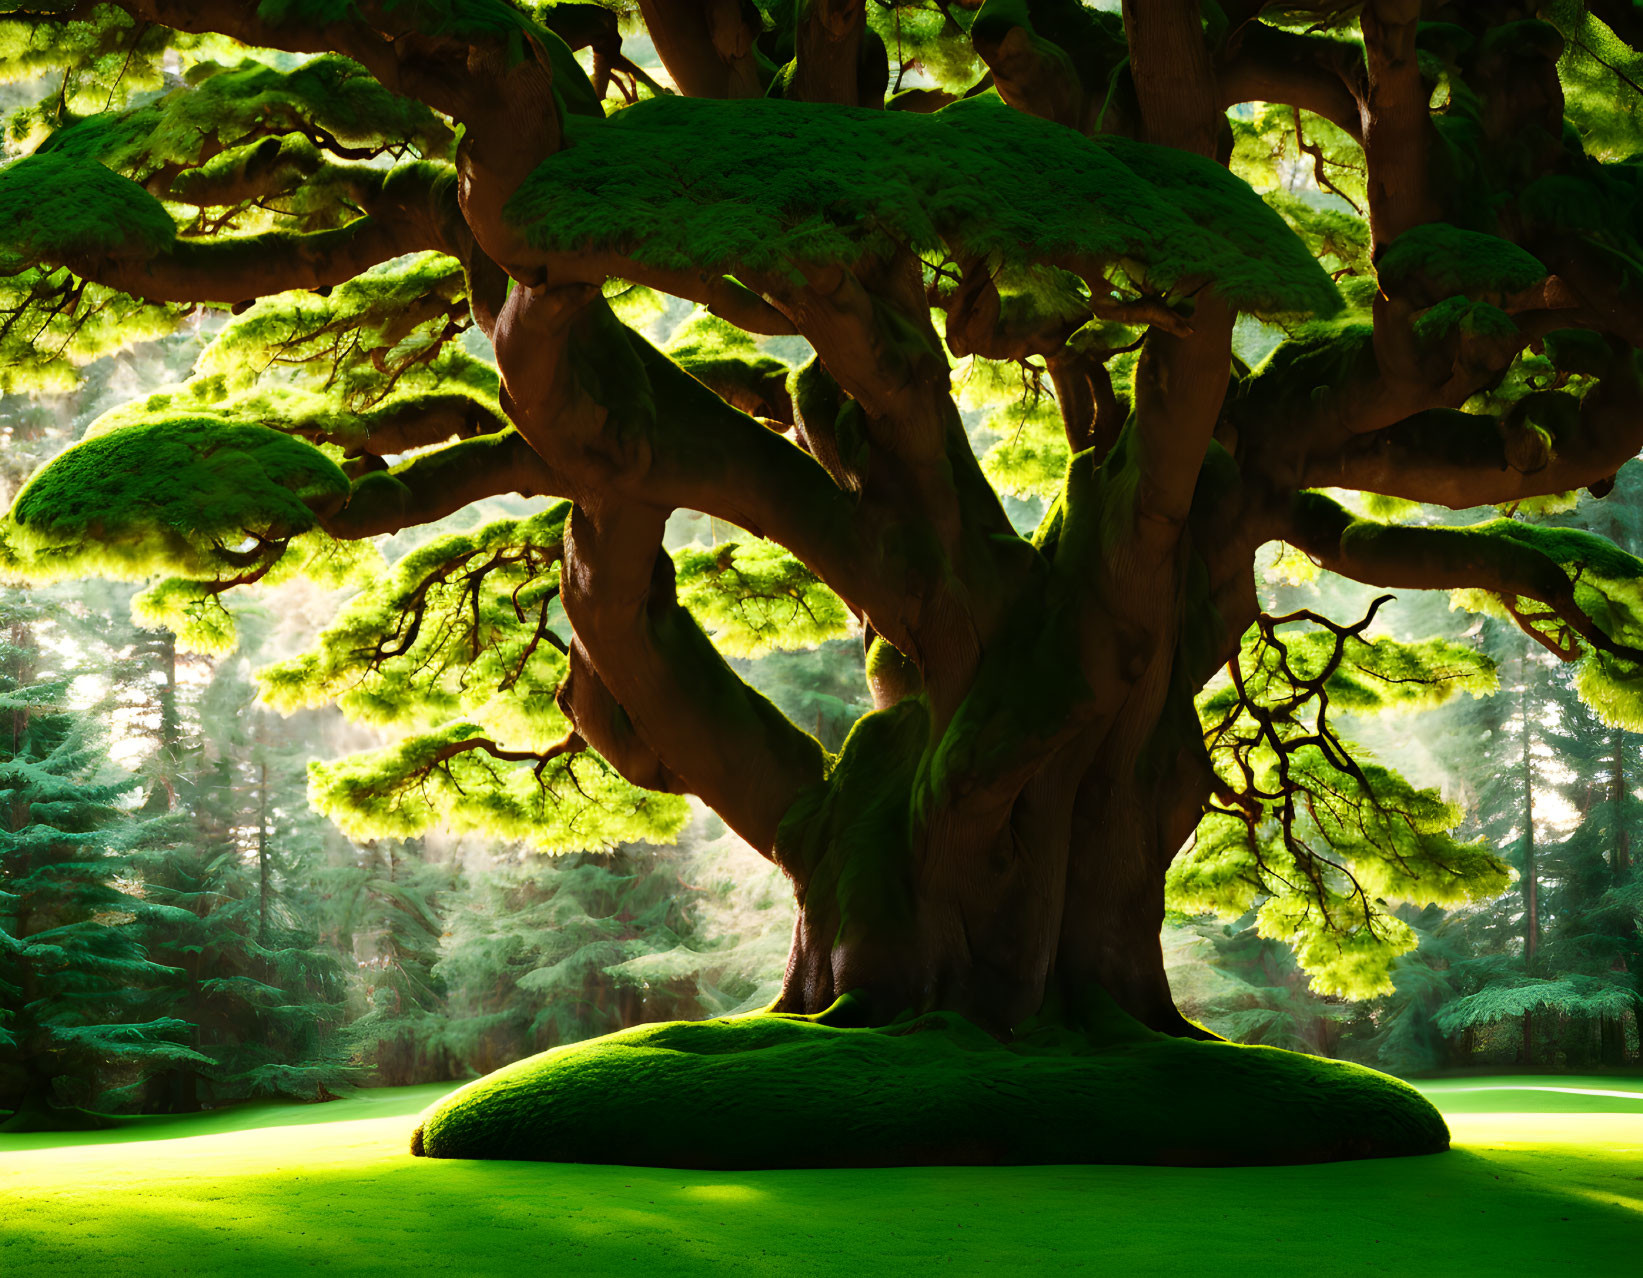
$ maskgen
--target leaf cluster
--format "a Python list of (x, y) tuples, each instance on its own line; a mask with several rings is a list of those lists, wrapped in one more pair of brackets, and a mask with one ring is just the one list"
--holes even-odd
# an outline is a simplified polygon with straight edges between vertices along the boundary
[[(1415, 935), (1387, 907), (1401, 901), (1455, 905), (1495, 893), (1507, 882), (1507, 869), (1483, 846), (1454, 838), (1462, 813), (1431, 790), (1419, 790), (1395, 772), (1372, 761), (1337, 732), (1332, 715), (1430, 709), (1465, 691), (1477, 696), (1495, 690), (1494, 665), (1466, 646), (1435, 639), (1416, 644), (1362, 635), (1374, 613), (1354, 627), (1340, 627), (1310, 613), (1263, 619), (1246, 637), (1228, 678), (1199, 699), (1206, 745), (1221, 786), (1190, 848), (1175, 860), (1166, 880), (1171, 908), (1235, 919), (1254, 909), (1259, 934), (1288, 943), (1318, 992), (1364, 997), (1391, 990), (1391, 961), (1416, 945)], [(1279, 630), (1303, 621), (1318, 628), (1297, 635)]]

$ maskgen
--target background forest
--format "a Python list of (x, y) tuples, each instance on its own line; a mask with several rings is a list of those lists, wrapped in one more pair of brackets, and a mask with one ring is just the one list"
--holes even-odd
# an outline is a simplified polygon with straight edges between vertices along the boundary
[[(372, 745), (369, 732), (328, 709), (283, 717), (259, 703), (253, 671), (307, 649), (340, 600), (308, 582), (263, 587), (238, 613), (238, 647), (215, 655), (180, 651), (171, 634), (133, 622), (132, 589), (80, 584), (0, 592), (0, 1110), (32, 1088), (53, 1087), (64, 1102), (103, 1110), (179, 1112), (269, 1093), (323, 1099), (349, 1086), (465, 1078), (546, 1048), (650, 1020), (718, 1015), (761, 1007), (778, 990), (794, 913), (782, 876), (702, 808), (675, 845), (621, 844), (605, 852), (549, 856), (478, 836), (352, 841), (308, 806), (308, 764)], [(1287, 948), (1242, 919), (1172, 916), (1164, 937), (1180, 1008), (1227, 1038), (1353, 1059), (1399, 1074), (1470, 1068), (1581, 1069), (1643, 1062), (1637, 1027), (1643, 1011), (1643, 737), (1602, 726), (1555, 661), (1507, 621), (1451, 612), (1449, 596), (1410, 593), (1381, 608), (1373, 631), (1409, 639), (1458, 634), (1498, 666), (1500, 690), (1421, 713), (1351, 720), (1350, 734), (1420, 785), (1434, 785), (1465, 812), (1464, 836), (1486, 838), (1518, 871), (1510, 890), (1482, 907), (1399, 909), (1421, 946), (1397, 961), (1393, 994), (1358, 1002), (1315, 994)], [(89, 363), (72, 389), (0, 396), (0, 504), (109, 408), (186, 377), (230, 317), (202, 310), (184, 331)], [(1058, 421), (1035, 370), (973, 362), (965, 419), (1020, 528), (1035, 524), (1065, 462)], [(809, 650), (740, 657), (740, 671), (832, 750), (868, 704), (860, 641), (835, 639)], [(1374, 596), (1274, 544), (1263, 558), (1268, 611), (1312, 608), (1343, 618), (1365, 615)], [(1632, 554), (1643, 553), (1643, 469), (1631, 462), (1610, 497), (1513, 510), (1518, 519), (1597, 530)], [(390, 564), (431, 538), (533, 507), (495, 500), (381, 545)], [(1271, 166), (1279, 196), (1329, 208), (1311, 164), (1279, 149)], [(702, 517), (675, 516), (668, 546), (711, 548), (734, 534)], [(638, 298), (627, 320), (677, 343), (684, 310)], [(1246, 320), (1238, 353), (1251, 364), (1274, 339)], [(9, 107), (26, 110), (55, 87), (13, 87)], [(626, 51), (654, 77), (663, 74), (640, 40)], [(1256, 150), (1273, 131), (1252, 116), (1247, 144)]]

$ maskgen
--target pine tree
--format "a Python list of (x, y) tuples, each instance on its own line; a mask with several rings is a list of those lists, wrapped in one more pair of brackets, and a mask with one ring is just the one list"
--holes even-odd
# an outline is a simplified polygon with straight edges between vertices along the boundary
[(358, 847), (346, 877), (345, 934), (355, 959), (364, 1010), (346, 1028), (353, 1059), (370, 1070), (372, 1081), (385, 1086), (452, 1078), (461, 1072), (443, 1039), (447, 984), (436, 972), (444, 924), (441, 915), (443, 896), (459, 887), (460, 871), (455, 865), (424, 861), (417, 845), (384, 839)]
[(1640, 950), (1637, 913), (1624, 907), (1624, 894), (1633, 877), (1630, 848), (1634, 830), (1643, 830), (1643, 803), (1635, 793), (1643, 777), (1643, 738), (1599, 722), (1562, 680), (1554, 693), (1559, 715), (1546, 733), (1563, 776), (1555, 789), (1573, 811), (1575, 823), (1562, 839), (1546, 847), (1541, 870), (1546, 884), (1542, 955), (1545, 975), (1560, 986), (1556, 1001), (1563, 1026), (1558, 1045), (1567, 1067), (1625, 1063), (1626, 1017), (1635, 1011), (1635, 979)]
[(701, 1015), (693, 981), (619, 981), (612, 969), (637, 956), (676, 948), (690, 928), (691, 895), (680, 891), (682, 855), (675, 849), (641, 846), (604, 853), (578, 853), (550, 859), (524, 854), (468, 868), (463, 887), (445, 902), (447, 938), (433, 975), (447, 988), (451, 1014), (445, 1040), (468, 1067), (482, 1073), (533, 1052), (647, 1021)]
[(1291, 952), (1281, 942), (1260, 935), (1252, 915), (1227, 924), (1178, 919), (1176, 964), (1172, 965), (1172, 982), (1185, 1012), (1221, 1036), (1236, 1042), (1272, 1046), (1324, 1056), (1339, 1056), (1344, 1025), (1353, 1017), (1352, 1006), (1339, 998), (1328, 999), (1310, 991), (1307, 975), (1298, 967)]
[(80, 1125), (96, 1121), (83, 1110), (110, 1069), (142, 1073), (204, 1061), (183, 1039), (190, 1026), (174, 1017), (152, 1015), (152, 1001), (182, 974), (149, 957), (140, 940), (149, 928), (176, 921), (176, 911), (144, 893), (137, 869), (169, 823), (145, 821), (126, 804), (134, 781), (113, 775), (90, 717), (66, 707), (67, 678), (42, 671), (40, 632), (48, 626), (44, 607), (8, 593), (0, 595), (0, 1105), (15, 1110), (6, 1129), (23, 1130)]
[(179, 659), (169, 634), (143, 636), (140, 643), (156, 657), (158, 746), (147, 770), (149, 808), (175, 811), (189, 831), (144, 868), (148, 894), (174, 907), (165, 924), (150, 935), (153, 950), (185, 975), (167, 995), (167, 1013), (190, 1024), (190, 1040), (202, 1057), (149, 1080), (142, 1100), (148, 1110), (183, 1111), (253, 1095), (283, 1094), (312, 1099), (355, 1079), (337, 1026), (344, 1014), (344, 969), (338, 954), (319, 943), (303, 881), (323, 856), (323, 832), (305, 803), (303, 751), (290, 739), (293, 729), (257, 706), (242, 661), (222, 661), (208, 667), (208, 678), (190, 699), (179, 692)]

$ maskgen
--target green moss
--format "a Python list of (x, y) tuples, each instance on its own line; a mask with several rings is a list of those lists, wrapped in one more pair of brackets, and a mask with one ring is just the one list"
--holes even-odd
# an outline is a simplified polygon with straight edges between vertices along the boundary
[(1464, 297), (1451, 297), (1433, 306), (1415, 319), (1413, 329), (1417, 338), (1425, 342), (1435, 342), (1457, 334), (1467, 337), (1510, 339), (1518, 333), (1517, 325), (1508, 313), (1488, 302), (1471, 300)]
[(165, 251), (175, 239), (176, 226), (160, 202), (134, 182), (95, 163), (59, 153), (27, 156), (0, 170), (0, 271), (11, 273), (33, 265), (101, 255), (148, 257)]
[(316, 527), (314, 504), (346, 498), (350, 484), (338, 467), (313, 445), (267, 427), (224, 420), (213, 415), (162, 415), (84, 440), (43, 467), (20, 492), (3, 528), (6, 542), (24, 555), (27, 574), (43, 578), (70, 575), (140, 578), (164, 571), (192, 577), (230, 577), (283, 552), (285, 540)]
[(1154, 288), (1170, 288), (1206, 276), (1240, 309), (1275, 314), (1334, 311), (1339, 303), (1332, 283), (1297, 238), (1242, 182), (1200, 157), (1111, 138), (1090, 139), (978, 96), (930, 115), (761, 100), (729, 103), (672, 97), (639, 103), (604, 121), (569, 121), (573, 145), (542, 164), (511, 201), (508, 214), (542, 247), (570, 250), (590, 244), (632, 252), (645, 262), (670, 267), (781, 271), (795, 261), (840, 261), (899, 245), (949, 248), (1014, 264), (1060, 256), (1127, 265)]
[(97, 114), (52, 134), (39, 151), (93, 161), (141, 181), (166, 165), (195, 165), (207, 152), (264, 136), (298, 134), (316, 126), (347, 146), (409, 145), (425, 156), (448, 157), (455, 139), (449, 126), (428, 106), (389, 92), (358, 63), (328, 53), (285, 71), (249, 58), (229, 68), (206, 62), (190, 68), (189, 84), (127, 111)]
[[(1092, 696), (1080, 659), (1079, 609), (1071, 593), (1051, 589), (1023, 592), (1024, 597), (983, 657), (976, 677), (934, 749), (924, 778), (929, 794), (921, 799), (934, 811), (954, 804), (959, 795), (1011, 770), (1023, 756), (1034, 757), (1062, 732)], [(1035, 556), (1024, 575), (1046, 581), (1048, 565)]]
[(924, 698), (914, 696), (860, 718), (851, 730), (825, 781), (801, 795), (784, 816), (775, 841), (783, 863), (806, 867), (807, 900), (820, 915), (836, 905), (841, 940), (873, 939), (895, 943), (913, 912), (914, 785), (929, 746), (929, 712)]
[(1535, 256), (1507, 240), (1435, 221), (1404, 231), (1384, 252), (1376, 265), (1381, 286), (1391, 295), (1403, 295), (1412, 287), (1422, 293), (1428, 302), (1457, 295), (1496, 297), (1526, 289), (1549, 274), (1546, 267)]
[[(1135, 1033), (1107, 1046), (1049, 1030), (1003, 1045), (959, 1017), (937, 1013), (882, 1028), (838, 1029), (804, 1018), (762, 1015), (719, 1021), (650, 1025), (528, 1058), (456, 1091), (424, 1114), (412, 1150), (432, 1157), (521, 1159), (712, 1168), (895, 1166), (936, 1163), (1160, 1163), (1212, 1165), (1300, 1162), (1438, 1152), (1448, 1147), (1449, 1131), (1437, 1111), (1408, 1085), (1358, 1066), (1266, 1048), (1194, 1042)], [(1213, 1095), (1213, 1107), (1189, 1099)]]

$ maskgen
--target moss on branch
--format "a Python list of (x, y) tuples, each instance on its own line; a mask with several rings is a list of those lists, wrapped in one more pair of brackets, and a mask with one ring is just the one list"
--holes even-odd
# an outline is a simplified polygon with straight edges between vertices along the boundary
[(290, 539), (318, 527), (317, 506), (341, 504), (350, 484), (336, 464), (315, 446), (274, 429), (203, 414), (148, 419), (88, 438), (44, 466), (19, 493), (1, 531), (16, 569), (41, 580), (70, 575), (140, 579), (160, 571), (209, 578), (237, 576), (277, 559)]
[(0, 168), (0, 224), (5, 230), (0, 242), (0, 272), (11, 274), (38, 264), (107, 256), (126, 256), (144, 259), (165, 253), (176, 240), (176, 225), (159, 201), (135, 182), (93, 162), (59, 154), (35, 154)]
[(1113, 139), (1088, 139), (978, 97), (927, 115), (762, 100), (730, 103), (671, 98), (637, 104), (606, 121), (579, 122), (571, 131), (572, 146), (540, 165), (511, 201), (508, 214), (537, 246), (550, 250), (609, 249), (659, 267), (782, 272), (795, 263), (841, 262), (907, 245), (1017, 262), (1064, 258), (1082, 263), (1095, 275), (1104, 263), (1130, 263), (1147, 286), (1160, 291), (1206, 278), (1236, 307), (1264, 314), (1330, 313), (1339, 305), (1333, 286), (1299, 241), (1248, 188), (1217, 165), (1185, 153)]
[(1384, 291), (1418, 306), (1430, 306), (1456, 295), (1499, 302), (1510, 294), (1525, 290), (1549, 274), (1544, 264), (1532, 254), (1508, 240), (1434, 221), (1409, 229), (1388, 246), (1376, 263), (1377, 276)]
[(189, 68), (189, 84), (127, 111), (97, 114), (52, 133), (35, 152), (94, 162), (144, 183), (160, 172), (191, 169), (248, 140), (271, 137), (301, 138), (339, 159), (364, 159), (388, 152), (449, 160), (455, 140), (449, 125), (427, 105), (392, 93), (358, 63), (337, 55), (321, 55), (285, 72), (250, 58), (228, 68), (207, 61)]

